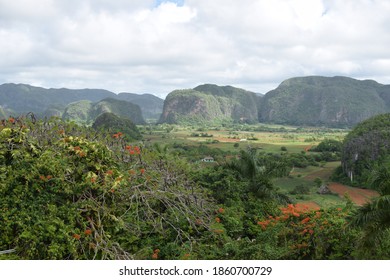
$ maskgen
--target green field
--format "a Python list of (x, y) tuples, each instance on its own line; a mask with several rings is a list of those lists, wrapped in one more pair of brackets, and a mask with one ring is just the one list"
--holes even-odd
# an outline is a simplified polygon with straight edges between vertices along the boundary
[[(349, 130), (307, 127), (306, 128), (276, 125), (232, 125), (229, 127), (199, 127), (191, 126), (169, 125), (163, 124), (146, 127), (144, 135), (145, 141), (151, 143), (168, 144), (179, 143), (191, 145), (207, 144), (212, 148), (219, 148), (225, 151), (230, 151), (234, 152), (238, 149), (234, 145), (237, 143), (239, 149), (244, 149), (248, 146), (259, 148), (266, 152), (277, 153), (281, 151), (281, 147), (286, 147), (287, 152), (295, 153), (307, 150), (316, 145), (325, 139), (343, 140)], [(203, 133), (213, 137), (194, 137), (193, 134), (201, 134)]]
[[(234, 125), (223, 127), (204, 127), (172, 125), (165, 125), (148, 126), (144, 131), (144, 139), (147, 144), (152, 144), (157, 143), (164, 146), (182, 145), (192, 147), (198, 147), (205, 144), (209, 149), (218, 149), (228, 155), (235, 155), (242, 149), (246, 149), (248, 146), (256, 148), (263, 152), (277, 154), (285, 153), (294, 154), (316, 154), (309, 149), (319, 144), (323, 139), (331, 139), (342, 141), (349, 130), (323, 128), (282, 126), (280, 125)], [(340, 165), (340, 162), (324, 162), (319, 166), (308, 166), (304, 168), (294, 167), (289, 176), (287, 177), (275, 179), (274, 184), (281, 192), (289, 195), (294, 201), (298, 203), (310, 201), (315, 203), (321, 207), (338, 206), (345, 205), (345, 200), (336, 195), (321, 195), (316, 192), (318, 188), (314, 182), (315, 178), (320, 178), (324, 183), (328, 182), (330, 176), (336, 168)], [(309, 189), (308, 194), (289, 194), (297, 186), (303, 186)], [(199, 160), (208, 154), (196, 154), (190, 160)]]

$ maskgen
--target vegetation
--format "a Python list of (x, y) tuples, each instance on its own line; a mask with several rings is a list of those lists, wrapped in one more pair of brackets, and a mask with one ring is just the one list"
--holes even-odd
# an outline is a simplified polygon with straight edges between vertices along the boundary
[(141, 110), (139, 106), (126, 101), (122, 101), (112, 98), (107, 98), (95, 103), (90, 101), (84, 100), (72, 103), (67, 106), (63, 114), (63, 120), (74, 121), (79, 124), (84, 125), (92, 125), (99, 116), (104, 113), (114, 113), (118, 116), (130, 119), (133, 122), (137, 124), (144, 124), (145, 122), (142, 115)]
[(142, 136), (139, 131), (137, 127), (130, 119), (124, 118), (119, 117), (112, 113), (104, 113), (97, 117), (92, 126), (93, 129), (102, 131), (102, 133), (106, 132), (107, 133), (112, 134), (114, 138), (118, 138), (123, 137), (127, 141), (141, 140)]
[(159, 122), (164, 123), (198, 124), (211, 121), (215, 123), (230, 122), (234, 121), (252, 123), (257, 122), (258, 111), (257, 110), (257, 97), (255, 93), (228, 86), (224, 87), (220, 87), (215, 85), (209, 85), (205, 84), (192, 89), (186, 90), (177, 90), (170, 93), (167, 97), (164, 103), (164, 109)]
[(390, 114), (382, 114), (367, 120), (359, 124), (347, 135), (343, 145), (342, 156), (342, 173), (349, 178), (350, 183), (357, 185), (369, 186), (369, 179), (372, 169), (379, 165), (388, 164), (390, 151)]
[[(0, 125), (0, 230), (0, 251), (15, 249), (14, 253), (0, 255), (4, 259), (241, 259), (359, 259), (364, 258), (389, 259), (388, 206), (387, 202), (389, 170), (375, 169), (371, 182), (381, 195), (365, 206), (358, 207), (350, 199), (332, 195), (317, 194), (318, 186), (329, 183), (329, 176), (339, 163), (327, 155), (337, 155), (335, 148), (342, 140), (347, 131), (332, 129), (285, 127), (273, 125), (257, 125), (238, 123), (225, 123), (218, 126), (183, 126), (163, 124), (137, 126), (111, 113), (104, 113), (98, 118), (93, 127), (84, 127), (56, 118), (39, 122), (34, 116), (4, 119)], [(202, 157), (214, 157), (214, 162), (201, 162)]]
[[(6, 113), (3, 117), (5, 118), (12, 114), (16, 115), (25, 114), (33, 111), (35, 115), (41, 117), (48, 117), (53, 116), (52, 110), (55, 109), (55, 116), (61, 116), (64, 112), (65, 108), (71, 103), (86, 100), (95, 103), (107, 98), (112, 98), (133, 103), (141, 108), (143, 117), (149, 119), (158, 119), (162, 111), (163, 105), (163, 100), (150, 94), (136, 94), (124, 93), (116, 94), (107, 90), (97, 89), (87, 89), (73, 90), (64, 88), (58, 89), (47, 89), (24, 84), (2, 84), (0, 87), (0, 116), (1, 114), (1, 106), (5, 106)], [(114, 113), (118, 115), (124, 115), (116, 111)], [(94, 120), (89, 120), (90, 125)], [(134, 122), (138, 123), (138, 120), (134, 119)]]
[(262, 122), (270, 122), (282, 124), (319, 126), (338, 127), (350, 127), (372, 116), (390, 111), (386, 101), (390, 93), (388, 87), (370, 80), (361, 81), (345, 77), (331, 77), (333, 78), (314, 76), (287, 79), (277, 88), (267, 93), (262, 99), (259, 120)]

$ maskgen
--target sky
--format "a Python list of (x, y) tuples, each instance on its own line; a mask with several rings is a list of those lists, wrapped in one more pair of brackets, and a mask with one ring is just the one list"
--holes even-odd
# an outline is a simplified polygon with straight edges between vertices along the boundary
[(277, 87), (283, 80), (294, 77), (314, 75), (329, 76), (347, 76), (358, 79), (372, 79), (384, 84), (390, 84), (390, 1), (374, 0), (174, 0), (0, 0), (0, 83), (23, 83), (50, 88), (101, 88), (116, 92), (151, 93), (163, 98), (170, 92), (176, 89), (192, 88), (205, 83), (234, 86), (260, 93), (265, 93)]

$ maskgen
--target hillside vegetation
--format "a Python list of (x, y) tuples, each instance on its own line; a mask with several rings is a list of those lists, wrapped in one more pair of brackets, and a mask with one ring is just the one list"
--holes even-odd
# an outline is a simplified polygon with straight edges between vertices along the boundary
[(104, 113), (115, 113), (116, 116), (127, 118), (133, 122), (137, 124), (144, 124), (145, 122), (143, 118), (141, 110), (139, 106), (132, 103), (111, 98), (107, 98), (95, 103), (85, 100), (71, 103), (64, 109), (63, 120), (69, 120), (74, 121), (79, 124), (92, 125), (98, 116)]
[(6, 117), (11, 114), (16, 115), (25, 114), (32, 111), (36, 116), (61, 116), (66, 106), (70, 103), (86, 100), (95, 103), (104, 99), (111, 98), (127, 101), (137, 105), (142, 109), (143, 117), (147, 118), (158, 119), (162, 111), (163, 103), (162, 99), (150, 94), (140, 94), (122, 93), (118, 94), (102, 89), (65, 89), (67, 88), (55, 89), (52, 88), (48, 89), (24, 84), (2, 84), (0, 87), (0, 115), (2, 110), (6, 110)]
[(312, 76), (310, 77), (292, 78), (281, 83), (279, 87), (267, 93), (262, 100), (259, 120), (262, 122), (270, 122), (282, 124), (323, 126), (338, 127), (350, 127), (372, 116), (390, 111), (387, 100), (390, 98), (390, 88), (371, 80), (361, 81), (345, 77), (326, 77)]
[(179, 90), (171, 92), (165, 100), (163, 113), (159, 122), (174, 123), (200, 123), (205, 121), (218, 123), (223, 122), (271, 123), (291, 125), (322, 126), (343, 128), (352, 126), (373, 116), (383, 113), (390, 112), (390, 87), (371, 80), (357, 80), (345, 77), (331, 77), (310, 76), (287, 79), (275, 89), (268, 92), (263, 96), (240, 89), (228, 86), (224, 87), (208, 84), (199, 86), (190, 90)]
[(378, 166), (390, 164), (390, 114), (383, 114), (371, 118), (357, 125), (347, 136), (344, 142), (342, 156), (342, 166), (344, 174), (349, 178), (351, 183), (358, 185), (362, 185), (367, 186), (373, 169)]
[(192, 89), (186, 90), (177, 90), (170, 93), (165, 100), (163, 112), (160, 119), (161, 123), (165, 122), (170, 123), (196, 123), (207, 122), (238, 121), (251, 123), (256, 122), (258, 113), (257, 108), (257, 97), (255, 93), (228, 86), (222, 87), (209, 84), (205, 84)]

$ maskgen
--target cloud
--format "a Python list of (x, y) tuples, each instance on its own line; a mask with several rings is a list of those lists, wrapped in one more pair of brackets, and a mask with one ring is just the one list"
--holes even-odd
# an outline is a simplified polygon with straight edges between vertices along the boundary
[(164, 95), (177, 88), (188, 88), (204, 83), (230, 84), (263, 93), (275, 87), (286, 78), (307, 75), (343, 75), (359, 78), (371, 78), (383, 83), (390, 83), (390, 57), (387, 49), (390, 39), (387, 29), (390, 23), (390, 3), (383, 1), (348, 0), (344, 1), (328, 0), (244, 0), (240, 1), (226, 0), (201, 1), (197, 0), (174, 1), (136, 0), (93, 0), (84, 1), (72, 0), (16, 0), (10, 1), (0, 0), (0, 82), (21, 82), (50, 87), (82, 87), (105, 88), (113, 91), (148, 92)]

